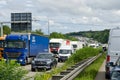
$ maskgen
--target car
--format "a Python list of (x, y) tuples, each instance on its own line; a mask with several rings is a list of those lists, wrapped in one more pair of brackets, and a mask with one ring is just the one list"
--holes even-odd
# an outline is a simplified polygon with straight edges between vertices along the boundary
[(33, 61), (32, 59), (31, 67), (31, 71), (35, 71), (37, 69), (46, 69), (44, 70), (49, 69), (50, 69), (57, 66), (57, 62), (58, 63), (56, 58), (54, 54), (52, 53), (48, 53), (50, 52), (46, 53), (39, 53), (34, 59)]
[(120, 66), (116, 66), (111, 70), (110, 75), (110, 80), (120, 80)]

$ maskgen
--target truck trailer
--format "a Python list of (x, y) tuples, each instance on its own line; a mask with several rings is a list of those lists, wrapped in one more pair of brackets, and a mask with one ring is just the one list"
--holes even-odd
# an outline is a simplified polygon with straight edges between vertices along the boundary
[(14, 59), (22, 65), (26, 65), (26, 64), (31, 62), (34, 57), (39, 53), (47, 52), (49, 51), (48, 46), (49, 48), (49, 41), (48, 37), (38, 35), (29, 33), (20, 33), (18, 34), (13, 34), (7, 35), (6, 39), (5, 40), (4, 55), (4, 59), (5, 57), (6, 61), (13, 59)]

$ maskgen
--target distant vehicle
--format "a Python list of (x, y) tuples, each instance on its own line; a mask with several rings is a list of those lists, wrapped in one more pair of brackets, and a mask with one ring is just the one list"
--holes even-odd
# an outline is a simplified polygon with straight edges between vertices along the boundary
[(91, 43), (87, 46), (95, 48), (99, 47), (99, 45), (95, 43)]
[(113, 28), (112, 30), (111, 28), (109, 35), (108, 48), (106, 59), (106, 63), (105, 68), (106, 69), (105, 74), (106, 79), (108, 79), (110, 75), (109, 75), (112, 67), (116, 65), (115, 64), (120, 55), (120, 28)]
[(51, 39), (50, 40), (49, 45), (49, 49), (51, 53), (53, 53), (57, 54), (59, 49), (61, 45), (65, 44), (65, 40), (63, 39), (57, 38), (53, 38)]
[(27, 63), (31, 63), (32, 60), (38, 53), (43, 52), (48, 52), (49, 43), (49, 39), (47, 37), (34, 34), (28, 33), (19, 33), (21, 34), (15, 33), (17, 34), (11, 34), (6, 37), (5, 42), (4, 54), (4, 58), (8, 61), (9, 59), (11, 59), (9, 60), (14, 59), (22, 65), (26, 65)]
[(65, 46), (61, 46), (58, 52), (58, 62), (62, 61), (66, 61), (74, 52), (74, 49), (72, 45), (67, 45)]
[(3, 56), (4, 44), (6, 36), (6, 35), (2, 36), (0, 38), (0, 60), (2, 60)]
[(51, 53), (39, 53), (33, 61), (32, 60), (31, 66), (31, 70), (34, 71), (36, 70), (34, 69), (40, 69), (38, 68), (46, 69), (50, 69), (57, 66), (57, 61), (55, 55)]
[(110, 75), (110, 80), (120, 80), (120, 66), (116, 66), (111, 70)]
[(71, 45), (73, 46), (74, 50), (75, 51), (84, 47), (84, 42), (76, 41), (71, 41)]

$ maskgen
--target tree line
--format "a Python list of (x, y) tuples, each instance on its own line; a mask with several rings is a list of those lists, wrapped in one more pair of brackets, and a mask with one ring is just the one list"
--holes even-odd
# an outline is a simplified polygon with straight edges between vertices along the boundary
[(108, 29), (104, 29), (106, 30), (98, 31), (93, 31), (89, 30), (91, 31), (87, 31), (75, 32), (69, 33), (66, 35), (73, 36), (80, 36), (84, 37), (93, 38), (93, 39), (99, 41), (97, 42), (106, 43), (108, 42), (109, 35), (109, 31), (111, 30)]
[[(46, 35), (50, 38), (59, 38), (68, 39), (73, 41), (77, 40), (79, 40), (74, 37), (64, 34), (56, 32), (52, 32), (52, 33), (49, 34), (51, 35)], [(11, 32), (11, 28), (9, 26), (5, 25), (3, 27), (3, 34), (6, 35), (10, 34)], [(42, 31), (41, 29), (36, 29), (35, 31), (31, 31), (31, 33), (41, 35), (45, 35), (46, 36)], [(25, 32), (24, 30), (23, 32)]]

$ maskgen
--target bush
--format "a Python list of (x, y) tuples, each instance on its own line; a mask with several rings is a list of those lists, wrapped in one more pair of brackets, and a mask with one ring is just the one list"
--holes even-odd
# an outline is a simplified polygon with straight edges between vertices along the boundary
[(12, 63), (14, 62), (8, 63), (10, 64), (3, 62), (5, 61), (1, 61), (0, 64), (0, 80), (21, 80), (23, 76), (27, 73), (27, 71), (22, 69), (22, 67), (21, 69), (19, 64)]
[(98, 54), (99, 53), (99, 49), (97, 49), (90, 47), (86, 47), (77, 51), (75, 52), (77, 53), (75, 53), (70, 57), (66, 63), (69, 64), (69, 63), (74, 64), (81, 61), (82, 60), (86, 59), (86, 58), (94, 56)]

